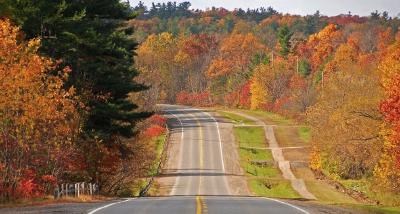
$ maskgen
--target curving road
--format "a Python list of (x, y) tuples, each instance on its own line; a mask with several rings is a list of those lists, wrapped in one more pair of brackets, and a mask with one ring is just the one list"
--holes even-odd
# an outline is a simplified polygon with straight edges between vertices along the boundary
[(224, 160), (223, 156), (224, 152), (218, 123), (213, 116), (204, 111), (187, 107), (168, 105), (161, 105), (162, 110), (168, 118), (168, 125), (171, 131), (170, 138), (175, 144), (179, 148), (177, 153), (170, 153), (171, 158), (175, 158), (175, 169), (169, 168), (165, 173), (169, 176), (174, 178), (174, 180), (169, 197), (129, 199), (99, 207), (88, 213), (104, 214), (102, 213), (131, 214), (203, 214), (207, 213), (218, 214), (240, 214), (249, 213), (253, 214), (276, 213), (292, 214), (301, 213), (308, 213), (306, 210), (284, 202), (272, 199), (252, 197), (236, 197), (231, 195), (230, 190), (225, 171)]

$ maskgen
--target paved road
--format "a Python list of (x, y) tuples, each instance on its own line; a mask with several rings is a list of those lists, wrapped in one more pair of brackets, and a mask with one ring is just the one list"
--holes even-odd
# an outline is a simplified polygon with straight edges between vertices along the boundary
[(180, 147), (178, 157), (177, 168), (167, 173), (176, 178), (169, 197), (130, 199), (106, 205), (93, 210), (89, 213), (103, 214), (107, 213), (128, 214), (154, 214), (188, 214), (192, 213), (199, 214), (203, 213), (228, 214), (240, 214), (249, 213), (254, 214), (263, 213), (286, 213), (284, 214), (308, 213), (303, 209), (281, 201), (270, 199), (250, 197), (235, 197), (230, 195), (230, 190), (225, 173), (223, 154), (223, 147), (217, 121), (207, 112), (195, 109), (178, 106), (166, 105), (161, 106), (169, 120), (168, 122), (172, 137), (179, 140)]

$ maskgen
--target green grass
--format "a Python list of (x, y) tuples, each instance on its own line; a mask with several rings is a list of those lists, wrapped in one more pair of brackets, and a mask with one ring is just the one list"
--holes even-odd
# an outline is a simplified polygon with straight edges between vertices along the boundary
[[(259, 196), (273, 197), (278, 198), (301, 198), (291, 186), (290, 182), (283, 179), (278, 168), (274, 164), (272, 154), (270, 150), (263, 149), (243, 148), (245, 147), (264, 148), (268, 147), (265, 140), (264, 129), (260, 127), (235, 127), (233, 131), (236, 139), (240, 146), (239, 150), (240, 162), (241, 166), (245, 171), (248, 178), (248, 184), (250, 191)], [(270, 164), (263, 166), (252, 164), (252, 161), (266, 161)]]
[(149, 173), (150, 177), (151, 176), (157, 175), (157, 169), (159, 162), (161, 158), (162, 152), (167, 139), (165, 134), (162, 135), (157, 137), (156, 137), (153, 139), (155, 144), (156, 154), (156, 158), (154, 161), (154, 163)]
[(166, 142), (166, 136), (164, 133), (163, 135), (156, 137), (155, 142), (156, 140), (156, 148), (157, 160), (159, 160), (161, 156), (164, 146)]
[(220, 115), (230, 120), (234, 123), (237, 124), (254, 125), (255, 123), (255, 122), (249, 119), (233, 113), (224, 111), (217, 111)]
[(291, 120), (286, 118), (278, 114), (270, 112), (265, 111), (253, 110), (245, 110), (244, 112), (250, 115), (256, 116), (259, 117), (264, 120), (267, 124), (276, 125), (289, 125), (296, 124)]
[(293, 190), (289, 181), (283, 180), (258, 179), (250, 179), (249, 182), (249, 186), (252, 191), (259, 196), (271, 197), (276, 198), (300, 198), (300, 197), (297, 192)]
[(239, 146), (243, 147), (247, 147), (266, 148), (266, 145), (267, 147), (264, 131), (265, 130), (261, 127), (235, 127), (234, 130), (234, 134), (239, 144)]
[(299, 135), (302, 140), (307, 143), (310, 142), (311, 135), (311, 131), (309, 127), (303, 126), (304, 127), (299, 127), (298, 132)]
[(244, 170), (245, 170), (247, 175), (252, 176), (260, 177), (279, 178), (280, 176), (279, 170), (276, 167), (272, 166), (266, 166), (262, 167), (257, 165), (251, 164), (251, 161), (260, 160), (267, 161), (271, 161), (273, 164), (273, 160), (272, 155), (270, 151), (251, 149), (245, 149), (241, 148), (239, 153), (241, 158), (241, 165)]

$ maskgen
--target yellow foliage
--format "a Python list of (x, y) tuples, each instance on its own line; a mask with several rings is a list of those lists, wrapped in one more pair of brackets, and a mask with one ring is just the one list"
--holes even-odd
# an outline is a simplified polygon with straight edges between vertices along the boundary
[(268, 101), (267, 97), (268, 97), (266, 88), (263, 85), (258, 79), (254, 78), (253, 79), (251, 82), (250, 88), (251, 100), (251, 109), (256, 110), (254, 109), (258, 109), (262, 107), (262, 105), (266, 104)]

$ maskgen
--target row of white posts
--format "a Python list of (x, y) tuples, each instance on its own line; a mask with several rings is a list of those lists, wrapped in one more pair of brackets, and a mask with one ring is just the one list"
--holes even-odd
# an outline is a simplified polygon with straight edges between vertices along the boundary
[(78, 197), (81, 195), (93, 195), (98, 194), (99, 190), (99, 186), (97, 184), (91, 183), (79, 182), (81, 183), (67, 184), (63, 184), (57, 185), (57, 186), (54, 191), (54, 198), (59, 199), (57, 198), (68, 197)]

